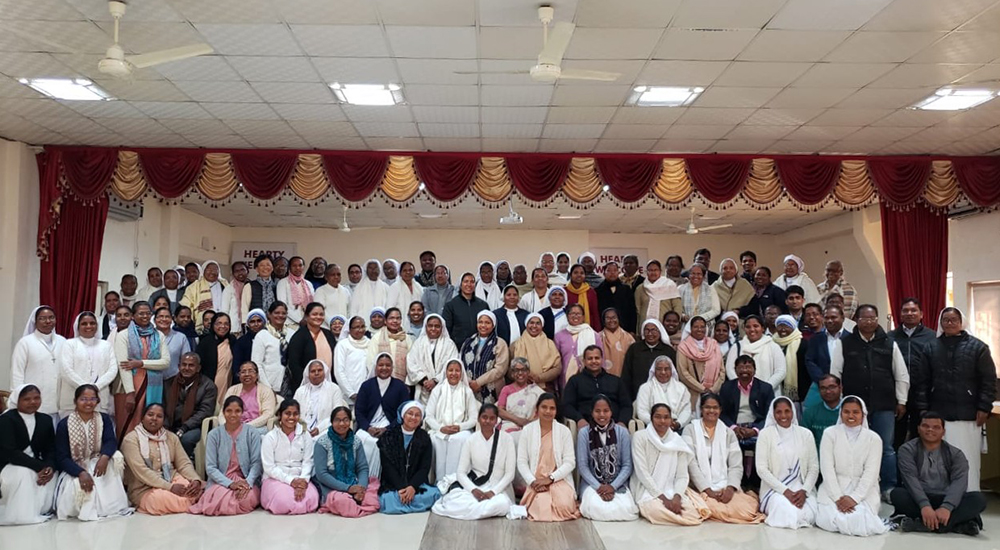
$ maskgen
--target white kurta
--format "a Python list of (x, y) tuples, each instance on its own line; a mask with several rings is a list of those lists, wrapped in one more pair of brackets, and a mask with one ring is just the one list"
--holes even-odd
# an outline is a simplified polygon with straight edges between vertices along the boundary
[(548, 293), (546, 292), (543, 296), (539, 297), (536, 290), (533, 288), (523, 296), (522, 296), (519, 302), (519, 307), (526, 310), (530, 313), (536, 313), (549, 306), (548, 299)]
[[(238, 294), (235, 289), (235, 285), (229, 284), (223, 291), (221, 303), (222, 302), (222, 310), (230, 316), (231, 326), (231, 332), (238, 333), (242, 331), (243, 324), (246, 322), (245, 315), (250, 312), (242, 309), (242, 289)], [(244, 289), (249, 283), (244, 283)]]
[[(475, 520), (490, 517), (501, 517), (507, 514), (514, 498), (512, 484), (516, 469), (517, 454), (514, 442), (510, 435), (502, 431), (496, 433), (488, 440), (483, 437), (481, 430), (476, 430), (468, 439), (461, 453), (457, 468), (457, 480), (462, 486), (450, 491), (433, 506), (432, 511), (437, 514), (455, 519), (466, 520)], [(493, 442), (499, 436), (493, 470), (488, 481), (477, 487), (467, 475), (471, 471), (482, 477), (488, 471)], [(477, 488), (484, 492), (494, 492), (494, 497), (484, 501), (479, 501), (472, 495), (472, 490)]]
[(415, 399), (425, 404), (429, 398), (430, 393), (426, 391), (420, 383), (424, 378), (436, 380), (440, 384), (444, 381), (446, 364), (453, 360), (459, 360), (459, 351), (453, 341), (449, 338), (443, 337), (433, 341), (423, 337), (418, 337), (407, 354), (407, 373), (406, 384), (415, 387)]
[(290, 441), (288, 436), (277, 425), (261, 439), (261, 455), (263, 474), (263, 479), (274, 479), (289, 485), (294, 479), (299, 478), (309, 479), (313, 472), (313, 452), (315, 444), (312, 439), (302, 426), (297, 423), (295, 437)]
[[(425, 420), (435, 453), (435, 467), (436, 479), (442, 479), (447, 475), (456, 473), (463, 448), (468, 438), (471, 434), (470, 430), (476, 426), (479, 403), (464, 379), (452, 387), (446, 380), (434, 388), (427, 403), (427, 414)], [(444, 434), (439, 430), (446, 425), (459, 425), (460, 431), (454, 434)]]
[[(15, 346), (11, 361), (11, 387), (15, 388), (22, 384), (33, 384), (39, 388), (41, 396), (41, 405), (37, 412), (56, 415), (59, 409), (60, 368), (57, 361), (67, 340), (54, 332), (47, 336), (37, 331), (21, 338)], [(46, 344), (48, 338), (52, 339)]]
[(772, 283), (779, 288), (786, 289), (790, 286), (800, 286), (804, 292), (805, 303), (821, 303), (821, 298), (817, 286), (809, 276), (803, 272), (801, 272), (794, 277), (789, 279), (783, 273)]
[(112, 346), (109, 342), (95, 337), (88, 343), (80, 338), (74, 338), (66, 341), (58, 360), (60, 375), (59, 406), (60, 416), (65, 417), (75, 410), (74, 397), (76, 388), (85, 384), (95, 384), (99, 389), (99, 411), (110, 414), (113, 408), (113, 404), (109, 387), (119, 373)]
[(410, 304), (415, 301), (422, 301), (423, 292), (423, 288), (415, 279), (411, 282), (412, 288), (407, 286), (401, 278), (398, 278), (389, 288), (388, 298), (386, 308), (395, 307), (399, 309), (402, 315), (402, 324), (404, 331), (408, 331), (410, 327), (408, 313)]
[[(259, 379), (265, 383), (275, 392), (280, 391), (285, 374), (285, 367), (281, 362), (280, 341), (266, 329), (258, 332), (253, 341), (251, 359), (260, 368)], [(292, 335), (286, 332), (286, 344)]]
[(338, 342), (334, 351), (334, 367), (335, 377), (345, 399), (352, 405), (361, 385), (373, 375), (368, 365), (368, 353), (367, 348), (358, 348), (352, 343), (351, 338), (347, 337)]
[[(874, 432), (864, 427), (856, 439), (852, 441), (843, 425), (838, 424), (825, 429), (820, 446), (820, 460), (823, 483), (819, 486), (816, 525), (824, 530), (856, 536), (867, 536), (885, 533), (889, 530), (885, 523), (878, 515), (880, 503), (879, 492), (879, 477), (882, 449), (881, 438)], [(851, 497), (857, 504), (853, 512), (844, 514), (837, 509), (836, 501), (844, 495)]]
[[(673, 379), (668, 384), (670, 390), (663, 390), (653, 386), (663, 386), (652, 376), (649, 380), (640, 386), (635, 403), (635, 415), (646, 424), (651, 423), (650, 410), (654, 404), (663, 403), (669, 406), (674, 420), (678, 422), (682, 429), (690, 423), (693, 416), (690, 391), (678, 379)], [(662, 395), (666, 397), (662, 399), (657, 398)]]
[[(80, 489), (79, 479), (64, 472), (59, 473), (56, 501), (57, 517), (61, 520), (75, 517), (82, 521), (94, 521), (110, 517), (130, 515), (133, 510), (129, 504), (122, 479), (124, 468), (124, 460), (120, 452), (116, 452), (109, 464), (104, 475), (99, 477), (93, 477), (93, 489), (88, 493)], [(88, 461), (86, 470), (93, 476), (99, 458), (93, 458)]]
[(351, 297), (351, 291), (344, 285), (340, 285), (333, 287), (328, 284), (324, 284), (316, 289), (313, 297), (314, 301), (324, 304), (325, 314), (328, 319), (335, 315), (339, 315), (347, 318), (349, 313), (349, 308)]

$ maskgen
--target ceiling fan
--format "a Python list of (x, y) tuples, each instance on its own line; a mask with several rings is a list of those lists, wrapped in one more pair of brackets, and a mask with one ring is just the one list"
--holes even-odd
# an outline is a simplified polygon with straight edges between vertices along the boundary
[(538, 63), (529, 69), (512, 71), (455, 71), (454, 74), (528, 74), (535, 82), (550, 83), (563, 79), (586, 80), (611, 82), (616, 80), (622, 75), (619, 73), (590, 70), (577, 70), (573, 69), (563, 70), (560, 65), (573, 34), (575, 27), (574, 23), (564, 22), (557, 22), (550, 33), (548, 28), (554, 17), (554, 10), (551, 6), (543, 5), (538, 8), (538, 15), (543, 27), (543, 48), (538, 57)]
[(102, 73), (118, 78), (126, 79), (130, 77), (134, 70), (213, 53), (213, 48), (207, 44), (196, 44), (169, 49), (150, 52), (142, 54), (126, 56), (122, 47), (119, 43), (119, 24), (126, 11), (126, 2), (112, 0), (108, 2), (110, 12), (114, 20), (114, 44), (108, 48), (105, 58), (100, 60), (98, 64), (98, 70)]
[(381, 229), (381, 226), (351, 228), (348, 223), (347, 216), (348, 207), (343, 205), (343, 219), (342, 223), (338, 228), (339, 232), (349, 233), (353, 231), (359, 231), (368, 230)]
[[(733, 224), (722, 224), (702, 227), (698, 228), (695, 224), (695, 207), (691, 207), (691, 219), (689, 225), (686, 227), (679, 226), (674, 224), (664, 223), (664, 225), (685, 231), (686, 235), (696, 235), (702, 232), (732, 227)], [(700, 219), (719, 219), (717, 218), (707, 218), (700, 215)]]

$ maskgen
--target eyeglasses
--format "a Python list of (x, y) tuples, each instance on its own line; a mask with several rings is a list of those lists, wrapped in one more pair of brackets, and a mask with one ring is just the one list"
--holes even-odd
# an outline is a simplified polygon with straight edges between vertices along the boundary
[(951, 325), (956, 324), (961, 324), (961, 319), (949, 318), (942, 318), (941, 321), (942, 324), (947, 324)]
[(99, 398), (95, 397), (82, 397), (77, 400), (84, 403), (95, 403), (99, 402)]

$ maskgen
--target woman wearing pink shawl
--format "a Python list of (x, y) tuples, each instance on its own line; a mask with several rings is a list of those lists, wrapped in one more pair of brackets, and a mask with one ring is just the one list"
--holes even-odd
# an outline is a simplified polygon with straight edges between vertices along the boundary
[(721, 351), (715, 339), (707, 336), (707, 321), (698, 315), (690, 320), (690, 334), (678, 345), (677, 364), (678, 374), (681, 381), (690, 390), (693, 407), (700, 395), (706, 392), (718, 393), (726, 377), (723, 368)]

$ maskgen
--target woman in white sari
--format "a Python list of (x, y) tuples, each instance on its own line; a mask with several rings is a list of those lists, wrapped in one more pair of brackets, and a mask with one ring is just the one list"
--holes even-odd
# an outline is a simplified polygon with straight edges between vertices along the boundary
[(444, 320), (440, 315), (432, 313), (426, 317), (422, 331), (410, 348), (406, 360), (407, 375), (406, 380), (407, 385), (414, 387), (414, 399), (422, 404), (426, 404), (432, 391), (444, 378), (445, 368), (448, 363), (459, 358), (459, 353), (445, 326)]
[(365, 335), (366, 328), (365, 319), (354, 315), (341, 333), (336, 346), (334, 356), (334, 365), (335, 377), (345, 399), (353, 405), (361, 385), (366, 380), (371, 377), (371, 371), (368, 365), (368, 348), (370, 341)]
[(40, 523), (49, 519), (55, 491), (55, 436), (51, 416), (38, 412), (42, 402), (41, 391), (34, 384), (21, 384), (13, 388), (9, 397), (8, 408), (0, 417), (0, 525), (18, 525)]
[(674, 362), (667, 355), (662, 355), (655, 358), (653, 363), (649, 370), (648, 381), (641, 385), (637, 395), (635, 409), (637, 417), (646, 424), (651, 423), (650, 411), (653, 405), (661, 403), (669, 406), (673, 417), (672, 430), (679, 433), (690, 423), (692, 416), (692, 397), (689, 391), (679, 378)]
[(364, 275), (362, 279), (354, 288), (352, 293), (349, 311), (352, 317), (360, 317), (367, 323), (369, 313), (376, 307), (385, 308), (389, 297), (389, 286), (380, 279), (381, 269), (381, 263), (376, 259), (369, 259), (364, 265)]
[(294, 398), (301, 406), (301, 418), (306, 424), (306, 428), (313, 440), (325, 433), (330, 426), (331, 413), (337, 406), (346, 406), (347, 404), (339, 387), (331, 381), (329, 366), (320, 360), (314, 359), (307, 364), (301, 386), (295, 391)]
[(856, 536), (868, 536), (886, 533), (889, 529), (886, 523), (877, 515), (880, 506), (879, 489), (879, 478), (882, 450), (882, 442), (878, 435), (868, 427), (866, 404), (857, 396), (846, 396), (841, 403), (841, 409), (837, 424), (826, 429), (820, 444), (821, 470), (824, 479), (819, 489), (816, 525), (824, 530)]
[(60, 416), (64, 418), (75, 410), (75, 393), (77, 388), (86, 384), (91, 384), (98, 388), (100, 404), (98, 409), (99, 413), (110, 413), (113, 405), (109, 387), (118, 374), (118, 370), (111, 342), (101, 339), (98, 334), (99, 326), (96, 315), (92, 312), (83, 312), (78, 315), (73, 324), (74, 336), (63, 343), (63, 350), (58, 359), (60, 374), (59, 406)]
[(729, 353), (726, 363), (727, 379), (737, 379), (735, 365), (738, 355), (747, 355), (754, 359), (756, 367), (755, 377), (769, 383), (772, 387), (776, 396), (782, 394), (782, 385), (786, 375), (786, 361), (784, 353), (779, 345), (772, 340), (771, 336), (765, 334), (765, 326), (763, 320), (755, 315), (749, 315), (744, 322), (745, 335), (739, 342), (740, 353)]
[(759, 432), (755, 453), (756, 470), (761, 479), (761, 495), (760, 509), (766, 516), (765, 523), (771, 527), (793, 529), (814, 525), (817, 510), (815, 486), (819, 473), (819, 464), (814, 438), (809, 430), (799, 426), (793, 402), (787, 397), (779, 396), (770, 405), (764, 429)]
[(61, 472), (59, 476), (56, 493), (57, 514), (59, 519), (75, 517), (83, 521), (92, 521), (110, 517), (129, 515), (133, 510), (129, 505), (122, 478), (124, 467), (124, 459), (118, 451), (113, 421), (108, 415), (98, 410), (101, 399), (97, 385), (85, 384), (77, 387), (75, 391), (75, 410), (59, 422), (56, 434), (56, 463)]
[[(388, 296), (387, 307), (391, 308), (396, 307), (402, 312), (408, 312), (410, 307), (413, 302), (421, 302), (423, 297), (423, 287), (414, 279), (416, 272), (414, 264), (408, 261), (403, 261), (400, 265), (398, 279), (390, 286)], [(402, 315), (402, 321), (403, 332), (408, 332), (410, 328), (410, 322), (407, 315)]]
[(531, 313), (536, 313), (549, 306), (548, 299), (549, 278), (544, 269), (539, 267), (534, 269), (532, 272), (531, 288), (522, 295), (518, 305), (521, 308), (526, 310)]
[(468, 383), (463, 365), (457, 358), (446, 364), (445, 381), (434, 388), (427, 403), (427, 411), (425, 421), (434, 450), (436, 479), (440, 480), (451, 474), (455, 474), (464, 445), (476, 423), (476, 415), (479, 405)]
[(641, 515), (654, 524), (691, 526), (698, 525), (710, 517), (710, 511), (700, 495), (689, 487), (688, 465), (693, 458), (693, 452), (678, 434), (670, 429), (672, 421), (671, 411), (667, 405), (660, 403), (652, 406), (650, 413), (652, 421), (644, 429), (634, 434), (632, 444), (633, 475), (630, 483)]
[(514, 497), (512, 483), (516, 469), (517, 452), (515, 443), (508, 435), (497, 427), (499, 409), (493, 404), (485, 404), (480, 407), (478, 417), (478, 428), (469, 438), (462, 450), (457, 469), (457, 481), (449, 486), (444, 497), (435, 503), (432, 510), (436, 514), (460, 520), (475, 520), (490, 517), (503, 517), (508, 513)]

